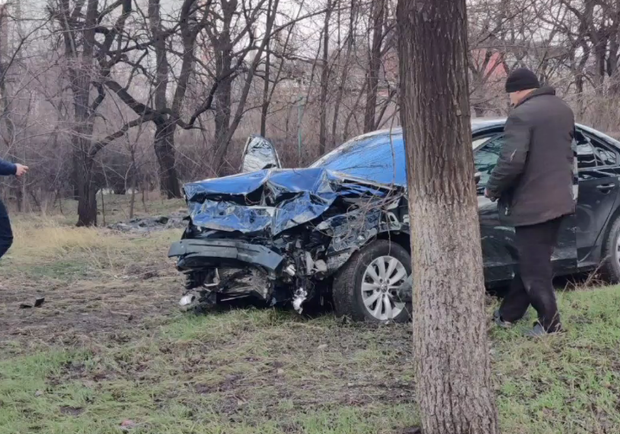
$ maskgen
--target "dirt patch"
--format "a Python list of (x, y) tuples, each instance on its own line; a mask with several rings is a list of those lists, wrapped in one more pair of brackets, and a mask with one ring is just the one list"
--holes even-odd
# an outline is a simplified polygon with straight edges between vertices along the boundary
[[(3, 332), (0, 337), (0, 348), (9, 341), (26, 341), (31, 344), (43, 343), (50, 344), (70, 344), (85, 343), (101, 335), (106, 335), (113, 340), (118, 340), (128, 330), (144, 327), (144, 323), (163, 322), (170, 315), (176, 312), (176, 306), (181, 289), (181, 285), (171, 264), (160, 264), (160, 267), (134, 268), (131, 275), (118, 276), (106, 282), (79, 281), (68, 284), (52, 285), (48, 288), (32, 287), (21, 287), (4, 283), (0, 288), (0, 328)], [(46, 301), (40, 308), (20, 309), (21, 301), (33, 299), (30, 294), (45, 294)]]

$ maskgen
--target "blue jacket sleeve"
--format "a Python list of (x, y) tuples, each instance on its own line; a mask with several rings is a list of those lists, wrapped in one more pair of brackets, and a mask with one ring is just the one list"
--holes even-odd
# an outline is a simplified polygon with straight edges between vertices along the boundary
[(15, 175), (17, 170), (17, 168), (15, 164), (8, 162), (4, 160), (0, 159), (0, 176), (4, 176)]

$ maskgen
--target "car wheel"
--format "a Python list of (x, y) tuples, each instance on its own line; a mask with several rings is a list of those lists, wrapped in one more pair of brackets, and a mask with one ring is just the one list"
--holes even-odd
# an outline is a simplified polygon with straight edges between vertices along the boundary
[(398, 289), (404, 282), (411, 272), (411, 258), (409, 253), (401, 246), (386, 240), (376, 240), (352, 256), (335, 277), (333, 287), (333, 296), (336, 313), (340, 316), (347, 316), (356, 321), (366, 321), (379, 323), (388, 321), (403, 322), (407, 321), (410, 315), (410, 305), (400, 300), (397, 294)]
[(620, 218), (617, 218), (612, 225), (605, 242), (603, 254), (603, 263), (601, 269), (602, 274), (605, 280), (606, 280), (610, 283), (620, 283)]

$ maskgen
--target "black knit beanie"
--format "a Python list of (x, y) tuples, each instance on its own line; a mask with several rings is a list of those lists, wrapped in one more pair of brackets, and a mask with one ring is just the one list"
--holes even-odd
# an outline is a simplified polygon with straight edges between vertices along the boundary
[(540, 88), (540, 84), (538, 79), (535, 74), (531, 71), (525, 68), (519, 68), (511, 72), (507, 78), (505, 88), (507, 93), (511, 93), (524, 90), (535, 89)]

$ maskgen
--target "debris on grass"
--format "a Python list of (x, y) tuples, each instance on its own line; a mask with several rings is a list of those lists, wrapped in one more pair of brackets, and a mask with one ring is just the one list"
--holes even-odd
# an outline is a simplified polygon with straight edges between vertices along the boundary
[(84, 410), (83, 408), (79, 407), (66, 406), (62, 406), (61, 408), (60, 406), (60, 412), (65, 415), (75, 416), (79, 416)]
[(186, 225), (185, 218), (187, 213), (176, 212), (171, 214), (149, 217), (134, 218), (126, 222), (115, 223), (107, 226), (108, 229), (128, 233), (142, 233), (160, 230), (184, 228)]
[(45, 300), (45, 298), (36, 298), (34, 304), (28, 302), (24, 302), (19, 305), (20, 309), (29, 309), (34, 307), (37, 308), (42, 306)]

